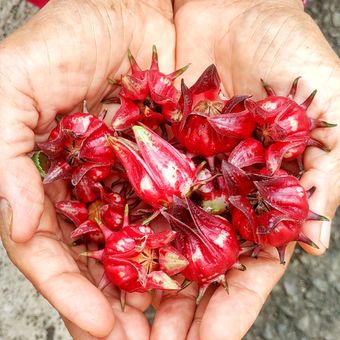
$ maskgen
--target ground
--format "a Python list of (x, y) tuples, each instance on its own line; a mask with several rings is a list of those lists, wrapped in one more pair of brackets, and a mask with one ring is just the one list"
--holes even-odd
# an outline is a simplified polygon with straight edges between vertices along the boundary
[[(330, 248), (326, 254), (318, 258), (313, 257), (306, 254), (297, 248), (293, 259), (283, 279), (274, 289), (256, 322), (246, 336), (245, 340), (270, 339), (310, 340), (314, 339), (333, 340), (339, 339), (340, 329), (340, 231), (340, 210), (333, 222), (332, 235)], [(7, 259), (4, 249), (0, 246), (0, 340), (29, 340), (40, 339), (53, 340), (60, 339), (65, 340), (70, 338), (63, 325), (59, 316), (53, 309)], [(340, 51), (340, 2), (336, 0), (311, 0), (309, 4), (308, 11), (320, 26), (327, 38), (339, 55)], [(0, 40), (5, 37), (27, 20), (37, 9), (21, 0), (0, 0)]]

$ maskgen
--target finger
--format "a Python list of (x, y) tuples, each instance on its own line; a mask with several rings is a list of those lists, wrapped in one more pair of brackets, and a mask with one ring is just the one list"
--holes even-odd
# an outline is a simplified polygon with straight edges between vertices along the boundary
[(1, 132), (0, 141), (0, 148), (1, 152), (0, 163), (0, 197), (6, 198), (10, 203), (13, 209), (13, 224), (10, 232), (11, 236), (15, 242), (24, 242), (32, 237), (38, 226), (39, 220), (42, 213), (44, 196), (43, 192), (43, 188), (40, 176), (31, 159), (25, 155), (34, 149), (34, 135), (32, 131), (38, 119), (38, 114), (34, 108), (34, 104), (32, 100), (23, 95), (18, 91), (9, 86), (3, 77), (0, 81), (0, 95), (2, 99), (0, 103), (0, 128)]
[(144, 293), (140, 293), (136, 292), (134, 293), (127, 293), (126, 296), (126, 303), (130, 306), (142, 312), (143, 312), (149, 307), (151, 303), (152, 297), (148, 292)]
[[(210, 299), (203, 316), (200, 328), (200, 340), (213, 340), (241, 339), (246, 333), (256, 319), (266, 299), (273, 288), (282, 276), (288, 265), (280, 265), (273, 248), (265, 252), (260, 252), (258, 259), (249, 258), (245, 258), (241, 261), (248, 269), (243, 272), (232, 269), (226, 276), (229, 288), (229, 295), (223, 287), (219, 287)], [(287, 247), (285, 261), (289, 261), (294, 248), (294, 242)]]
[(159, 307), (156, 313), (151, 332), (151, 340), (156, 340), (160, 339), (164, 340), (171, 339), (185, 339), (193, 319), (196, 307), (197, 288), (193, 283), (191, 285), (178, 293), (164, 293)]
[[(32, 161), (27, 156), (21, 156), (10, 159), (0, 159), (0, 196), (6, 198), (12, 207), (13, 211), (13, 222), (10, 231), (10, 237), (16, 242), (24, 242), (28, 240), (32, 237), (38, 226), (43, 209), (44, 195), (43, 188), (40, 176)], [(2, 149), (1, 142), (0, 147)]]
[(193, 321), (188, 334), (187, 339), (188, 340), (195, 340), (200, 339), (200, 328), (203, 316), (210, 299), (216, 290), (216, 287), (211, 285), (204, 294), (198, 306), (197, 306)]
[[(112, 330), (114, 323), (114, 318), (111, 305), (104, 296), (88, 279), (81, 275), (80, 270), (67, 248), (60, 240), (61, 234), (56, 232), (57, 227), (57, 223), (52, 204), (46, 200), (45, 209), (40, 222), (39, 230), (30, 240), (25, 243), (17, 243), (13, 242), (9, 235), (4, 222), (11, 223), (11, 214), (10, 209), (7, 209), (7, 215), (3, 215), (1, 226), (1, 234), (2, 240), (10, 258), (13, 262), (42, 294), (59, 312), (82, 329), (96, 336), (102, 337), (107, 335)], [(3, 201), (1, 203), (2, 211), (6, 210)]]
[(162, 299), (163, 292), (159, 290), (156, 290), (152, 292), (152, 299), (151, 303), (153, 308), (156, 310), (158, 310), (161, 303)]
[[(142, 313), (133, 308), (127, 305), (125, 311), (121, 311), (120, 303), (117, 301), (113, 301), (113, 308), (115, 309), (116, 321), (112, 330), (104, 339), (111, 340), (134, 340), (136, 339), (141, 340), (145, 340), (149, 339), (149, 326), (145, 317)], [(92, 335), (80, 328), (69, 320), (63, 316), (64, 323), (71, 335), (75, 340), (94, 340), (94, 337)]]
[[(70, 334), (74, 340), (94, 340), (99, 339), (94, 337), (94, 336), (80, 328), (75, 324), (69, 320), (64, 317), (62, 317), (64, 323)], [(128, 340), (128, 339), (124, 330), (119, 320), (116, 320), (116, 321), (112, 330), (105, 338), (105, 339), (110, 340)]]
[(92, 335), (78, 327), (78, 326), (64, 317), (62, 317), (63, 323), (64, 321), (65, 326), (72, 337), (72, 339), (76, 340), (80, 339), (85, 340), (94, 340), (94, 338)]
[[(336, 176), (339, 169), (338, 159), (340, 152), (340, 146), (336, 146), (330, 145), (330, 139), (324, 144), (328, 148), (332, 150), (328, 152), (316, 147), (308, 147), (305, 151), (303, 160), (304, 162), (304, 168), (306, 171), (310, 169), (319, 169), (325, 172), (334, 173), (334, 171)], [(334, 142), (334, 144), (339, 142)]]
[(131, 340), (139, 339), (142, 340), (146, 340), (150, 339), (150, 328), (147, 320), (143, 312), (132, 307), (126, 304), (124, 311), (122, 310), (120, 302), (118, 300), (114, 300), (112, 303), (113, 308), (116, 318), (120, 323), (126, 335), (126, 339)]
[[(336, 176), (316, 169), (310, 169), (305, 172), (301, 179), (302, 184), (307, 190), (315, 185), (316, 189), (309, 200), (309, 209), (316, 213), (324, 216), (331, 220), (334, 216), (339, 200), (338, 196), (340, 191)], [(303, 226), (303, 231), (320, 249), (316, 249), (302, 243), (301, 246), (308, 252), (314, 255), (319, 255), (323, 254), (329, 245), (331, 225), (331, 221), (306, 221)]]

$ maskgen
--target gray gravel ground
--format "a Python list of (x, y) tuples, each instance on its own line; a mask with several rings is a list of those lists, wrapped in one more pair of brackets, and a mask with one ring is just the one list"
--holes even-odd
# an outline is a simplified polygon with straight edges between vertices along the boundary
[[(330, 249), (323, 257), (315, 258), (307, 255), (297, 248), (293, 259), (284, 277), (273, 291), (255, 324), (244, 338), (248, 340), (276, 339), (305, 340), (336, 340), (340, 338), (340, 209), (333, 222), (332, 235)], [(4, 249), (0, 245), (0, 340), (27, 340), (40, 339), (53, 340), (70, 338), (63, 325), (59, 316), (7, 259)], [(320, 26), (325, 35), (340, 56), (340, 0), (311, 0), (307, 10)], [(0, 40), (22, 24), (32, 15), (37, 9), (21, 0), (0, 0)]]

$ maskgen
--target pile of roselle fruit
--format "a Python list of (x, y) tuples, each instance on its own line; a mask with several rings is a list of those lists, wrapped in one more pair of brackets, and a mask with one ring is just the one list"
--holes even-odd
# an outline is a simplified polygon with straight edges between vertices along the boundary
[(220, 80), (215, 65), (210, 65), (190, 88), (182, 79), (180, 92), (174, 85), (174, 80), (183, 74), (187, 66), (166, 76), (159, 70), (157, 52), (153, 47), (151, 67), (142, 71), (129, 51), (130, 73), (110, 82), (117, 94), (105, 101), (120, 104), (109, 127), (104, 121), (105, 112), (97, 116), (86, 112), (73, 113), (62, 117), (51, 132), (47, 141), (39, 144), (40, 151), (34, 155), (35, 162), (42, 175), (45, 184), (61, 179), (67, 182), (72, 192), (72, 200), (57, 202), (56, 210), (75, 225), (71, 237), (75, 242), (96, 245), (96, 249), (82, 254), (100, 261), (105, 269), (100, 288), (112, 283), (123, 292), (143, 292), (153, 290), (179, 290), (191, 282), (196, 282), (200, 289), (198, 301), (211, 282), (219, 283), (226, 287), (225, 273), (231, 269), (246, 269), (239, 261), (239, 254), (256, 256), (262, 247), (275, 247), (278, 251), (280, 263), (284, 263), (285, 246), (292, 241), (299, 241), (317, 247), (312, 241), (302, 233), (302, 224), (307, 220), (328, 220), (309, 210), (308, 199), (316, 188), (304, 189), (298, 180), (303, 171), (303, 154), (307, 146), (325, 148), (320, 142), (310, 138), (310, 132), (315, 128), (327, 128), (335, 125), (307, 117), (306, 111), (314, 98), (315, 91), (301, 104), (294, 101), (298, 78), (294, 81), (288, 96), (278, 96), (268, 84), (262, 82), (268, 97), (256, 102), (247, 94), (226, 99), (220, 91)]

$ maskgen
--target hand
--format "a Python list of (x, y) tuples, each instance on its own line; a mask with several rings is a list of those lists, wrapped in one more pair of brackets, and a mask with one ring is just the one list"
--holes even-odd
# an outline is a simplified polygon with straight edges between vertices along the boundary
[(65, 231), (69, 226), (57, 220), (51, 202), (67, 197), (68, 193), (55, 183), (47, 189), (45, 196), (40, 177), (31, 160), (26, 155), (33, 150), (36, 141), (46, 138), (53, 125), (56, 114), (80, 110), (82, 100), (86, 99), (91, 112), (98, 113), (104, 108), (99, 103), (113, 90), (106, 79), (118, 77), (129, 69), (127, 50), (132, 50), (143, 68), (149, 67), (152, 45), (156, 44), (159, 51), (162, 70), (169, 73), (174, 70), (174, 53), (175, 39), (171, 1), (122, 1), (60, 0), (50, 1), (27, 25), (0, 44), (0, 150), (0, 197), (4, 198), (1, 202), (1, 237), (10, 258), (35, 286), (63, 316), (72, 335), (79, 339), (87, 339), (88, 335), (121, 339), (129, 338), (138, 339), (148, 338), (149, 328), (142, 312), (149, 305), (150, 296), (131, 295), (127, 302), (129, 306), (124, 314), (117, 310), (117, 296), (114, 290), (107, 292), (107, 299), (92, 283), (98, 283), (99, 269), (78, 258), (80, 249), (69, 249)]
[[(340, 166), (338, 161), (340, 154), (339, 122), (340, 88), (340, 69), (339, 60), (327, 43), (313, 20), (303, 12), (302, 2), (298, 0), (200, 1), (183, 1), (175, 1), (175, 23), (177, 35), (176, 48), (176, 64), (181, 65), (191, 62), (191, 66), (185, 75), (186, 84), (191, 85), (211, 62), (216, 65), (222, 80), (225, 92), (229, 96), (244, 94), (254, 94), (255, 99), (263, 98), (265, 94), (259, 81), (262, 77), (280, 94), (286, 95), (293, 79), (302, 76), (297, 93), (297, 101), (301, 102), (317, 87), (318, 93), (308, 111), (309, 115), (337, 124), (338, 128), (314, 130), (312, 135), (332, 150), (328, 153), (312, 147), (307, 149), (304, 159), (305, 172), (302, 178), (303, 185), (308, 189), (314, 185), (318, 188), (309, 201), (311, 210), (331, 218), (333, 217), (340, 200)], [(195, 303), (198, 290), (194, 287), (189, 287), (176, 296), (166, 295), (156, 301), (157, 311), (152, 332), (151, 339), (241, 339), (255, 320), (271, 290), (283, 274), (287, 265), (280, 265), (274, 248), (261, 253), (258, 259), (245, 258), (240, 260), (248, 268), (244, 273), (232, 269), (227, 275), (229, 295), (221, 287), (217, 288), (211, 287), (197, 309)], [(306, 222), (303, 228), (305, 233), (319, 246), (318, 250), (302, 244), (306, 251), (315, 255), (322, 254), (328, 246), (330, 229), (330, 222)], [(286, 260), (291, 256), (294, 247), (291, 243), (286, 252)]]

